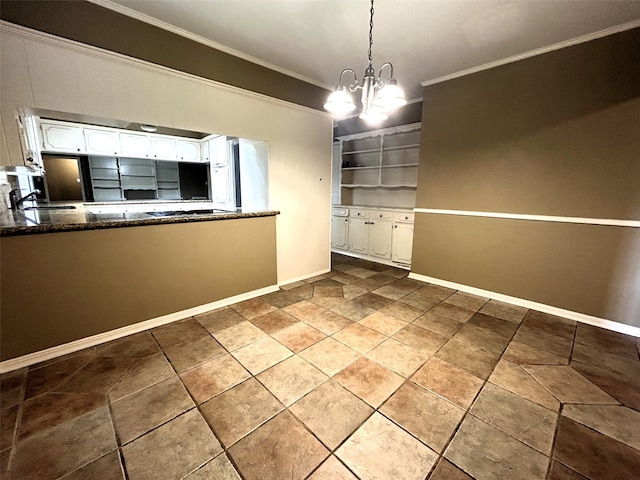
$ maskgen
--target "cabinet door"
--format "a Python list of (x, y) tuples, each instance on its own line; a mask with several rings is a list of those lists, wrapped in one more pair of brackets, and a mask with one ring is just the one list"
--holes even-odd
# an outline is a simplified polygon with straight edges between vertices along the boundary
[(395, 223), (393, 230), (393, 249), (392, 260), (395, 262), (411, 265), (412, 254), (413, 232), (414, 226), (410, 223)]
[(113, 131), (97, 129), (83, 128), (86, 148), (86, 152), (90, 154), (109, 155), (120, 155), (120, 145), (118, 133)]
[(226, 206), (230, 203), (231, 195), (231, 186), (228, 168), (224, 167), (219, 168), (211, 168), (211, 191), (212, 201), (221, 207)]
[(348, 246), (348, 217), (332, 216), (331, 223), (331, 247), (346, 250)]
[(212, 139), (208, 141), (208, 147), (209, 159), (212, 166), (227, 166), (229, 158), (227, 143), (227, 136), (220, 136)]
[(76, 153), (85, 153), (85, 143), (83, 133), (83, 129), (80, 127), (64, 125), (42, 121), (41, 126), (43, 141), (43, 151), (53, 152)]
[(148, 158), (150, 154), (150, 147), (149, 136), (145, 134), (131, 133), (120, 133), (120, 144), (122, 156), (137, 158)]
[(158, 159), (172, 160), (176, 160), (176, 144), (175, 140), (167, 138), (157, 137), (152, 137), (151, 142), (151, 147), (153, 158)]
[(370, 222), (369, 235), (369, 254), (373, 256), (389, 259), (391, 258), (392, 230), (392, 221), (375, 220)]
[(348, 240), (349, 250), (357, 253), (368, 254), (369, 224), (368, 220), (360, 218), (349, 218), (349, 229)]
[(176, 153), (177, 159), (183, 161), (196, 162), (200, 162), (200, 143), (196, 141), (184, 140), (176, 140)]

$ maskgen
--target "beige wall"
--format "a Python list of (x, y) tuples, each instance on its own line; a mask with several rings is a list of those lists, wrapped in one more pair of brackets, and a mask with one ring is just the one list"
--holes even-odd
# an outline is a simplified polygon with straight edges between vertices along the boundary
[(10, 25), (3, 24), (0, 53), (2, 117), (12, 164), (22, 164), (15, 112), (17, 107), (31, 107), (44, 110), (158, 125), (186, 130), (214, 133), (268, 141), (269, 145), (269, 208), (281, 211), (277, 224), (278, 283), (286, 282), (330, 268), (330, 229), (332, 121), (330, 116), (321, 112), (154, 65)]
[[(640, 221), (640, 36), (640, 28), (628, 31), (435, 85), (424, 89), (421, 153), (416, 207), (420, 208)], [(413, 272), (640, 327), (640, 287), (639, 230), (634, 227), (591, 225), (463, 217), (417, 213)]]
[(0, 295), (2, 319), (1, 359), (5, 360), (132, 324), (205, 304), (276, 284), (275, 216), (222, 221), (184, 223), (21, 236), (0, 238)]

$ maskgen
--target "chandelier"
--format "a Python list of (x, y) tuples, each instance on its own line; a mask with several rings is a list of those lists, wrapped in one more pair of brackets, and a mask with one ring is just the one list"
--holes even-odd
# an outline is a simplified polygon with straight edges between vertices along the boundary
[[(373, 31), (374, 0), (371, 0), (369, 31), (368, 66), (365, 71), (362, 83), (359, 82), (355, 71), (349, 68), (343, 70), (340, 75), (339, 84), (335, 87), (335, 91), (330, 94), (324, 106), (327, 111), (337, 116), (343, 116), (355, 110), (356, 106), (351, 92), (362, 90), (361, 100), (362, 110), (358, 117), (370, 123), (376, 123), (386, 120), (389, 112), (406, 104), (403, 91), (398, 85), (393, 75), (393, 66), (388, 61), (381, 66), (378, 76), (376, 77), (372, 59)], [(343, 82), (343, 76), (348, 73), (352, 73), (355, 81), (347, 86)], [(383, 80), (382, 73), (388, 66), (389, 78)]]

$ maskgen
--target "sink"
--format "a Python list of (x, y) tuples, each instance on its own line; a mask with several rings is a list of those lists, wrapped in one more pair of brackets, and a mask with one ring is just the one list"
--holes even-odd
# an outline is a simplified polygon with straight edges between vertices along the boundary
[(76, 206), (32, 206), (28, 207), (25, 207), (24, 210), (65, 210), (76, 209)]

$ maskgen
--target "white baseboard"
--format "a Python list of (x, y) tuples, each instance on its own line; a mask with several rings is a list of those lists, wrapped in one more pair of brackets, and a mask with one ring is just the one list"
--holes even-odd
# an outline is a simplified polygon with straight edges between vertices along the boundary
[(485, 297), (554, 315), (610, 330), (640, 338), (640, 327), (636, 327), (605, 319), (536, 302), (477, 288), (411, 272), (409, 278), (454, 289), (480, 296)]
[(226, 306), (274, 292), (279, 290), (277, 284), (263, 288), (195, 307), (137, 323), (81, 339), (15, 358), (0, 362), (0, 374), (15, 370), (94, 346), (180, 320)]
[(328, 269), (323, 269), (315, 272), (291, 279), (286, 280), (278, 283), (279, 286), (282, 286), (301, 281), (320, 275), (331, 271), (331, 268), (326, 268)]

